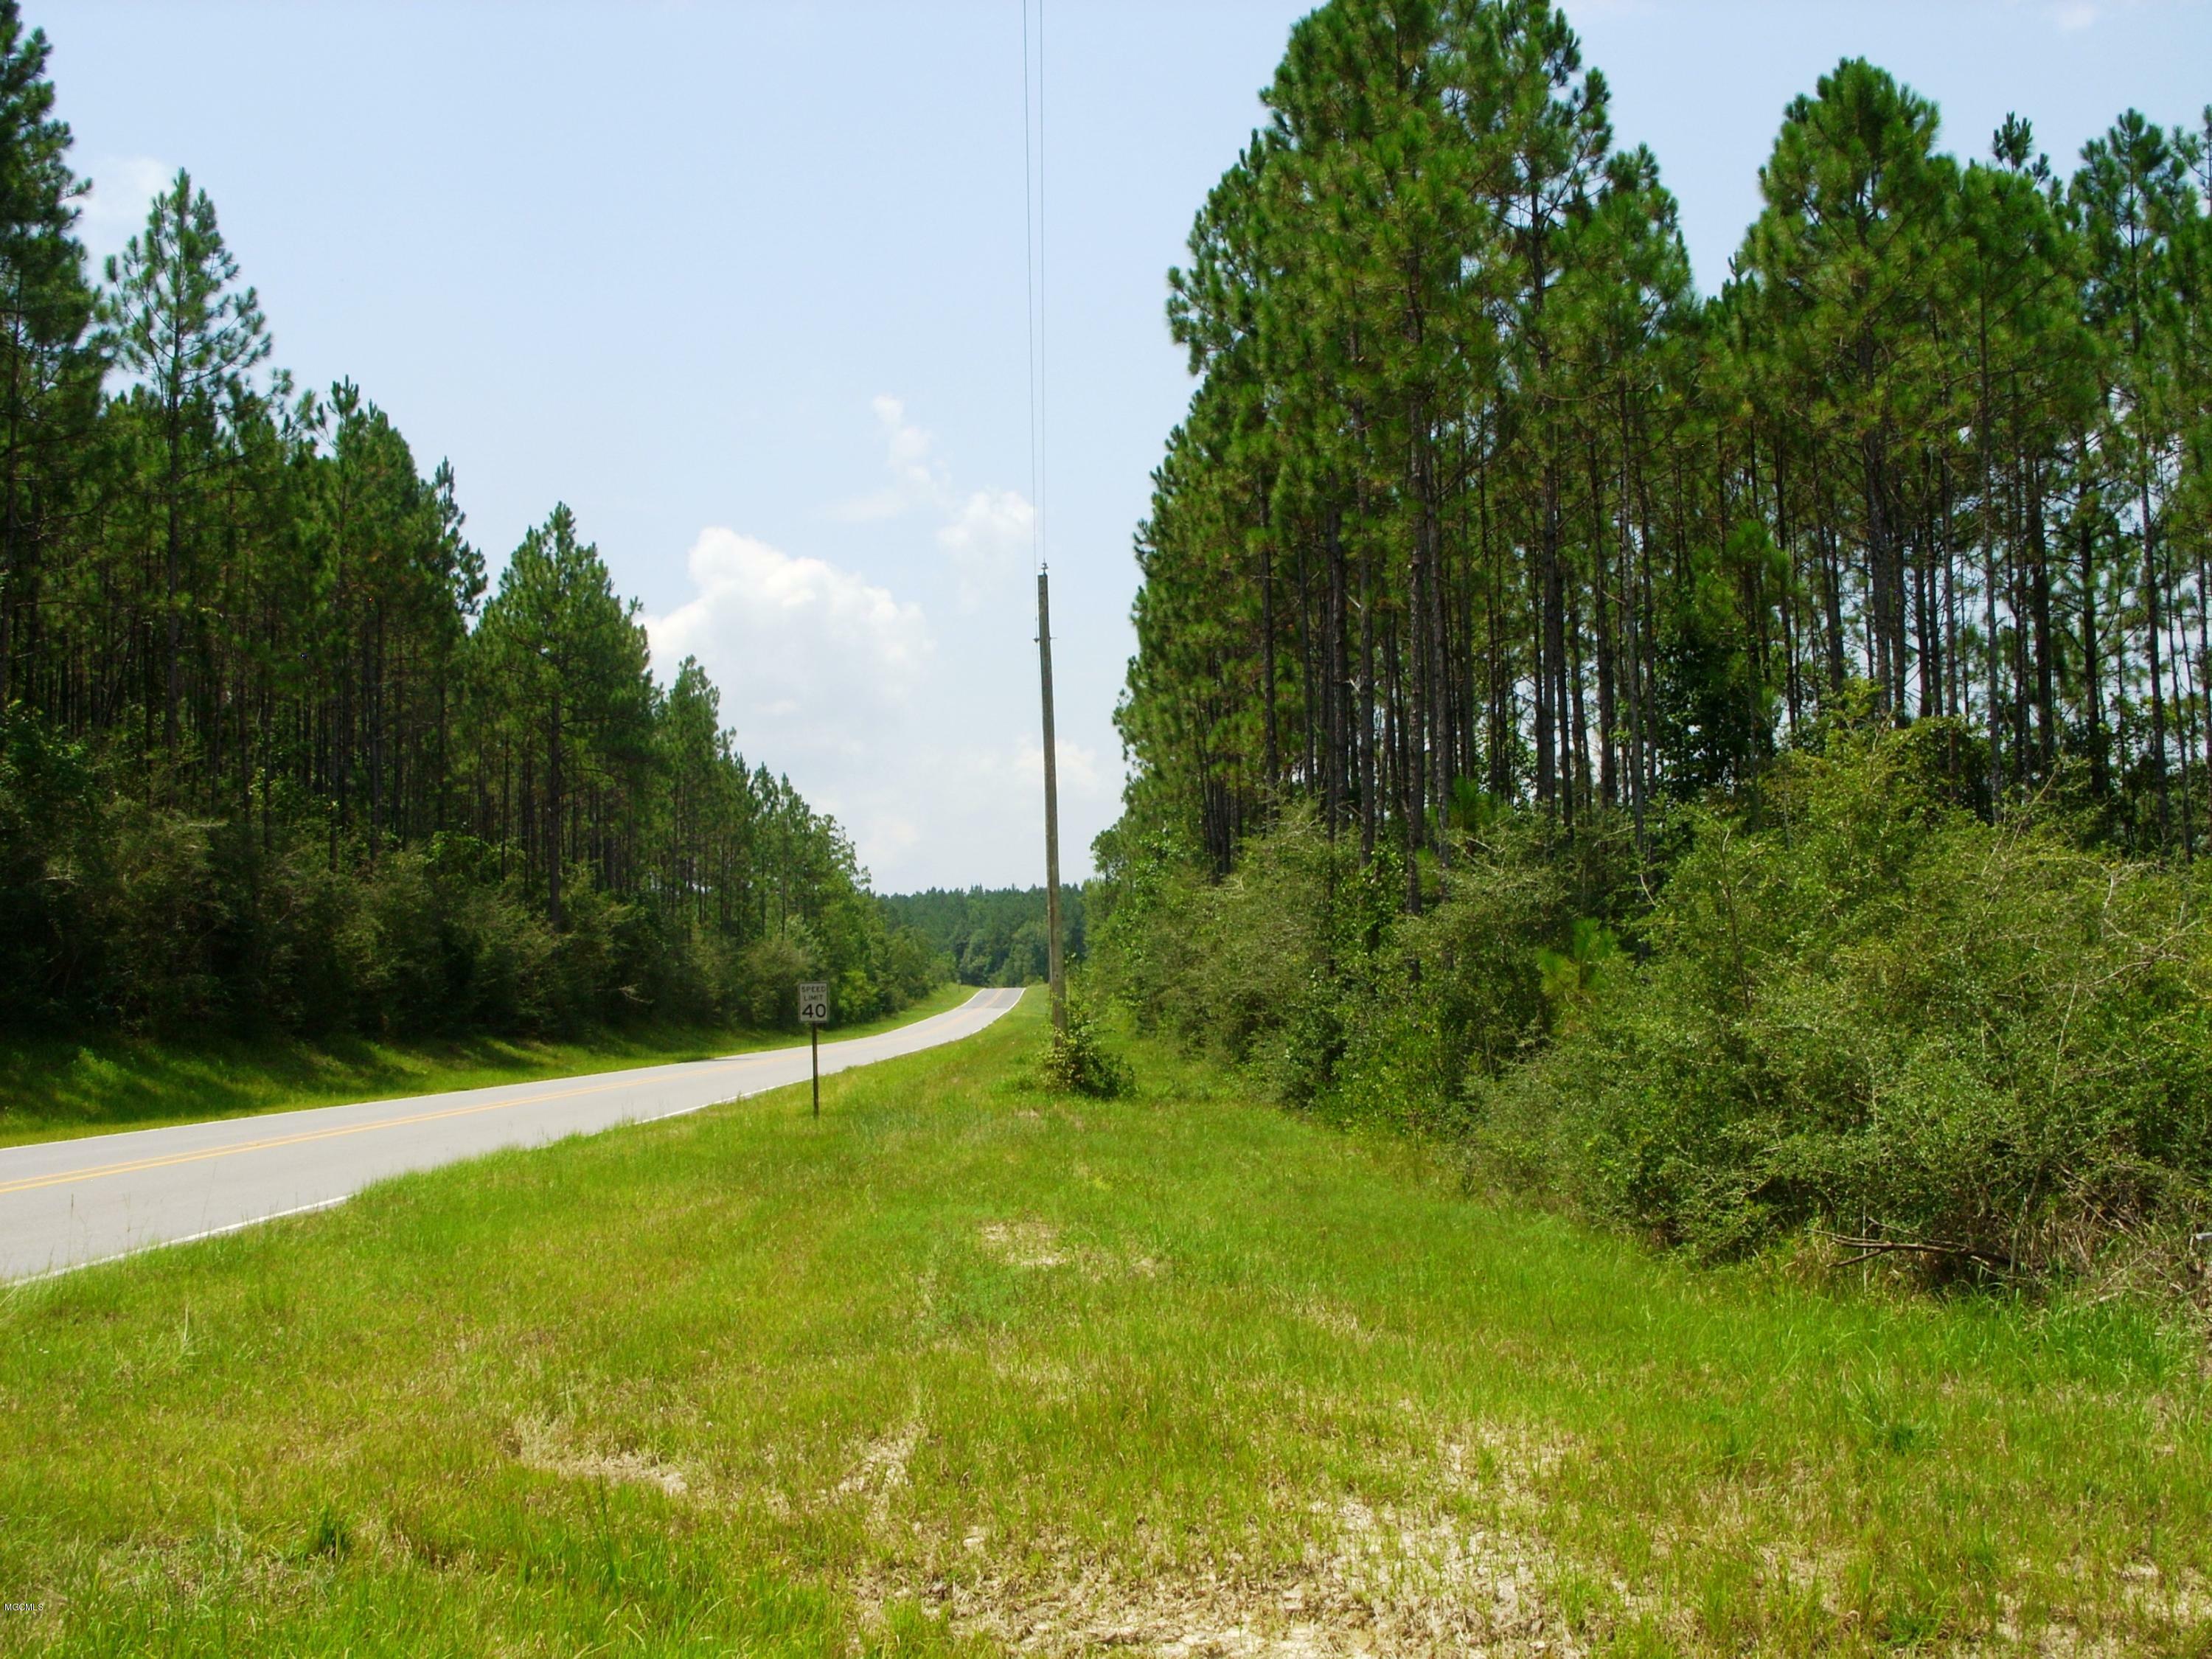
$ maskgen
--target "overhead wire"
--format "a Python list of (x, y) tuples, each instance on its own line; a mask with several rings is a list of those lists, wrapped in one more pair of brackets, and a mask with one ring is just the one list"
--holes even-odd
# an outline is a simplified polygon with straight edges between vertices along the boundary
[(1030, 458), (1033, 574), (1043, 568), (1045, 429), (1043, 400), (1044, 332), (1042, 302), (1044, 190), (1044, 0), (1036, 0), (1036, 82), (1033, 118), (1030, 70), (1030, 0), (1020, 0), (1023, 26), (1023, 64), (1024, 184), (1025, 336), (1028, 374)]

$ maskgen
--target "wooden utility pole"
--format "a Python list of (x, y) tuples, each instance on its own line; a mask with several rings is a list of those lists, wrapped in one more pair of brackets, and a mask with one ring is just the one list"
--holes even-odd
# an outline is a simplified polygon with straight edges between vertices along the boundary
[(1051, 1016), (1055, 1030), (1066, 1034), (1067, 1014), (1063, 957), (1057, 814), (1056, 758), (1047, 573), (1040, 569), (1037, 580), (1039, 643), (1042, 693), (1047, 872), (1048, 951)]

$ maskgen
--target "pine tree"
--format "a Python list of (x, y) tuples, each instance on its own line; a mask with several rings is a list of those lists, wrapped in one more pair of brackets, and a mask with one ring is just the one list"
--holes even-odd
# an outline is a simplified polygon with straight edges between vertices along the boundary
[(544, 872), (548, 920), (556, 931), (563, 926), (563, 867), (577, 848), (572, 810), (578, 788), (591, 786), (595, 773), (620, 774), (641, 764), (652, 703), (646, 638), (635, 606), (620, 602), (595, 546), (578, 541), (574, 515), (563, 504), (529, 533), (510, 558), (473, 641), (481, 672), (490, 678), (493, 703), (543, 758), (542, 811), (526, 833), (534, 842)]
[(0, 0), (0, 710), (26, 690), (35, 696), (43, 570), (82, 465), (82, 446), (94, 410), (99, 376), (97, 358), (83, 343), (94, 303), (80, 247), (71, 234), (84, 187), (69, 167), (70, 130), (52, 115), (55, 90), (45, 74), (49, 46), (42, 31), (24, 29), (18, 0)]
[(162, 725), (164, 744), (173, 762), (180, 737), (183, 629), (201, 516), (216, 487), (216, 474), (234, 459), (240, 406), (251, 396), (246, 376), (273, 349), (254, 289), (238, 287), (238, 266), (222, 239), (213, 204), (181, 168), (166, 191), (153, 199), (145, 228), (106, 264), (110, 291), (100, 304), (101, 341), (119, 368), (136, 379), (154, 455), (149, 495), (158, 505), (161, 553)]

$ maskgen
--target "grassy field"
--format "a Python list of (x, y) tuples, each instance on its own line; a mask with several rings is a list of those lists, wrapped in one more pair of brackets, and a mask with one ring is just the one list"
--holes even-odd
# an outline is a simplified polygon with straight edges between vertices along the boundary
[(1036, 995), (977, 1040), (830, 1079), (818, 1125), (799, 1091), (386, 1183), (337, 1211), (0, 1293), (0, 1650), (100, 1654), (1324, 1654), (2212, 1651), (2212, 1396), (2203, 1334), (2126, 1304), (2026, 1308), (1808, 1289), (1777, 1273), (1705, 1273), (1548, 1218), (1485, 1206), (1404, 1146), (1366, 1146), (1253, 1103), (1218, 1074), (1139, 1044), (1139, 1097), (1109, 1105), (1038, 1094), (1022, 1081), (1041, 1013)]
[[(0, 1146), (369, 1099), (388, 1098), (709, 1057), (803, 1042), (803, 1036), (695, 1027), (665, 1027), (605, 1033), (575, 1042), (487, 1038), (407, 1043), (348, 1039), (319, 1042), (296, 1038), (219, 1041), (199, 1044), (112, 1036), (85, 1042), (41, 1039), (0, 1042)], [(830, 1039), (870, 1034), (957, 1006), (974, 994), (974, 987), (942, 986), (921, 1003), (880, 1021), (824, 1029)]]

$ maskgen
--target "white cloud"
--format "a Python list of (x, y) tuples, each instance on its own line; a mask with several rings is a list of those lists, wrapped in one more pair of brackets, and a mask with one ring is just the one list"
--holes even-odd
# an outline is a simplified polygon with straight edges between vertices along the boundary
[(941, 508), (953, 494), (947, 472), (933, 453), (933, 441), (928, 431), (908, 421), (902, 400), (887, 393), (872, 399), (872, 408), (884, 432), (886, 446), (886, 467), (891, 480), (884, 487), (832, 507), (830, 516), (842, 520), (866, 522), (890, 519), (921, 508)]
[(884, 434), (888, 483), (873, 491), (838, 503), (829, 510), (831, 517), (846, 522), (878, 522), (921, 513), (939, 520), (935, 538), (959, 579), (962, 606), (972, 609), (987, 590), (1020, 571), (1024, 553), (1033, 546), (1034, 507), (1020, 491), (1001, 489), (957, 489), (927, 429), (909, 420), (903, 401), (886, 392), (872, 399), (872, 408)]
[(1026, 497), (1012, 490), (979, 490), (972, 493), (936, 533), (937, 544), (948, 553), (961, 577), (963, 604), (974, 605), (980, 590), (1008, 574), (1019, 573), (1024, 554), (1031, 549), (1034, 509)]
[[(928, 437), (894, 397), (874, 403), (885, 449), (880, 491), (838, 509), (844, 520), (904, 520), (866, 538), (937, 554), (937, 572), (902, 566), (931, 601), (928, 609), (865, 574), (821, 558), (791, 553), (726, 526), (702, 530), (690, 550), (688, 594), (666, 612), (647, 618), (657, 671), (665, 680), (685, 653), (696, 656), (721, 691), (723, 715), (749, 760), (787, 775), (813, 806), (838, 818), (882, 891), (937, 884), (1035, 884), (1043, 877), (1042, 812), (1034, 615), (1017, 581), (1034, 520), (1030, 501), (1015, 490), (955, 488)], [(1122, 779), (1109, 736), (1064, 699), (1058, 756), (1065, 876), (1077, 879), (1089, 868), (1088, 839), (1116, 814)]]
[(906, 485), (927, 495), (942, 493), (943, 470), (932, 458), (933, 440), (927, 431), (906, 421), (902, 401), (889, 394), (880, 394), (871, 401), (872, 409), (889, 433), (889, 463), (893, 472)]
[[(2079, 33), (2103, 23), (2118, 12), (2134, 11), (2142, 4), (2144, 0), (2032, 0), (2034, 6), (2059, 33)], [(2011, 0), (2015, 6), (2022, 0)]]
[[(853, 834), (859, 853), (883, 891), (907, 890), (927, 884), (1041, 884), (1044, 868), (1042, 749), (1037, 738), (1017, 734), (1036, 720), (1034, 686), (1024, 684), (1013, 695), (966, 701), (948, 685), (897, 732), (885, 734), (879, 764), (849, 771), (823, 788), (816, 803), (834, 811)], [(1063, 878), (1080, 879), (1090, 866), (1089, 836), (1117, 814), (1121, 781), (1093, 749), (1068, 738), (1057, 742)], [(957, 715), (946, 711), (964, 701)]]
[(143, 228), (152, 198), (174, 179), (175, 167), (149, 155), (110, 157), (88, 164), (86, 169), (94, 188), (80, 202), (79, 238), (91, 256), (94, 272), (98, 275), (107, 255), (119, 253), (131, 237)]
[(750, 756), (782, 769), (800, 755), (860, 757), (870, 752), (872, 737), (919, 690), (934, 648), (921, 607), (818, 558), (796, 556), (726, 527), (702, 530), (688, 555), (693, 596), (663, 617), (646, 619), (657, 666), (665, 678), (685, 654), (696, 656), (722, 693), (723, 715)]
[[(1118, 775), (1109, 781), (1095, 749), (1055, 736), (1056, 781), (1061, 795), (1082, 800), (1117, 801), (1121, 782)], [(1013, 777), (1035, 779), (1041, 793), (1043, 750), (1041, 740), (1023, 745), (1007, 769)]]

